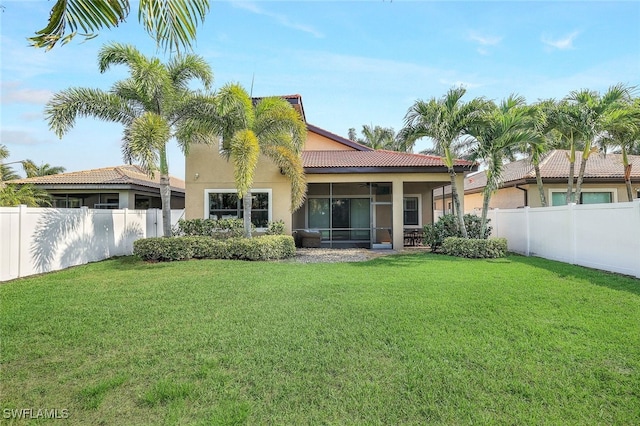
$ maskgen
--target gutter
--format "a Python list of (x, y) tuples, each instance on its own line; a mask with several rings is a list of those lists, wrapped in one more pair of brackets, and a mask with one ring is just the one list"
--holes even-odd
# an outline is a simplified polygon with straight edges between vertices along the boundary
[(514, 188), (518, 189), (524, 192), (524, 205), (526, 208), (529, 204), (528, 203), (528, 190), (519, 186), (517, 183), (515, 186), (514, 184)]

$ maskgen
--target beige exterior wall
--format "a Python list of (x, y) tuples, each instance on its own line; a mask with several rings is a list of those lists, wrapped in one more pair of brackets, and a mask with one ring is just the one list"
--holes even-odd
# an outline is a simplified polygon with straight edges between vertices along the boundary
[[(510, 187), (501, 189), (492, 195), (489, 205), (490, 209), (501, 208), (499, 209), (520, 208), (526, 205), (525, 191), (512, 187)], [(477, 213), (481, 212), (483, 203), (483, 193), (475, 193), (473, 194), (465, 194), (464, 197), (465, 213)], [(528, 189), (528, 185), (524, 185), (520, 188)], [(531, 196), (529, 189), (529, 195)]]
[(307, 134), (307, 140), (305, 144), (304, 150), (309, 151), (317, 151), (340, 150), (355, 150), (355, 149), (342, 144), (336, 141), (334, 141), (316, 133), (309, 131)]
[[(205, 212), (205, 190), (235, 190), (235, 185), (232, 164), (219, 154), (217, 147), (202, 145), (195, 145), (190, 148), (190, 153), (186, 160), (185, 176), (186, 186), (186, 210), (185, 215), (186, 219), (203, 218), (208, 218), (208, 212)], [(289, 182), (276, 166), (266, 157), (261, 157), (256, 172), (253, 188), (258, 189), (272, 189), (271, 210), (270, 221), (283, 220), (287, 228), (291, 230), (291, 195)]]
[[(524, 191), (518, 189), (514, 187), (509, 187), (498, 190), (492, 197), (490, 203), (490, 208), (493, 209), (497, 208), (501, 209), (520, 208), (525, 206)], [(582, 192), (596, 192), (609, 191), (613, 193), (612, 202), (625, 202), (629, 201), (627, 196), (625, 183), (587, 183), (583, 185)], [(480, 212), (482, 208), (482, 193), (475, 193), (473, 194), (465, 194), (465, 213)], [(533, 184), (525, 184), (519, 187), (527, 190), (528, 207), (541, 207), (541, 201), (537, 185)], [(544, 192), (548, 204), (551, 205), (551, 196), (553, 192), (559, 192), (566, 193), (567, 186), (566, 183), (548, 183), (544, 185)]]

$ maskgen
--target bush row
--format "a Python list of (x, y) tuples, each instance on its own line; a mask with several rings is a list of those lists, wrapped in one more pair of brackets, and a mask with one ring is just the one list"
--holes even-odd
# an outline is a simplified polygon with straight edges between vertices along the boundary
[(267, 235), (249, 239), (243, 238), (234, 238), (222, 239), (200, 236), (190, 236), (166, 238), (151, 238), (134, 240), (133, 254), (146, 261), (170, 261), (185, 260), (193, 258), (254, 260), (273, 260), (289, 258), (295, 255), (295, 246), (293, 237), (281, 235)]
[[(173, 231), (173, 236), (205, 236), (223, 239), (228, 238), (244, 237), (244, 224), (242, 219), (233, 218), (231, 219), (199, 219), (179, 220)], [(266, 235), (283, 235), (285, 230), (285, 223), (280, 219), (279, 221), (269, 222), (265, 231)], [(255, 227), (252, 223), (252, 234), (255, 230)]]
[[(453, 214), (443, 214), (435, 224), (428, 224), (423, 227), (423, 234), (424, 244), (429, 246), (433, 252), (437, 251), (443, 243), (447, 237), (462, 237), (462, 233), (459, 227), (457, 216)], [(468, 238), (477, 239), (484, 239), (488, 238), (491, 232), (492, 228), (487, 226), (484, 234), (481, 235), (481, 218), (472, 214), (465, 214), (463, 217), (467, 231)], [(487, 223), (491, 222), (488, 219)]]
[(505, 257), (507, 250), (507, 240), (504, 238), (482, 239), (470, 239), (455, 237), (447, 237), (442, 244), (442, 252), (448, 255), (469, 258), (494, 258)]
[(204, 236), (216, 238), (227, 238), (242, 237), (244, 234), (244, 225), (242, 219), (233, 218), (235, 219), (201, 219), (179, 220), (175, 227), (173, 232), (174, 236)]

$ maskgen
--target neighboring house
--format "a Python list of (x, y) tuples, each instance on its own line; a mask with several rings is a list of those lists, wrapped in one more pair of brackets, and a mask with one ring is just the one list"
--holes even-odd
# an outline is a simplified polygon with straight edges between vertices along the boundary
[[(291, 196), (289, 181), (267, 157), (261, 157), (253, 185), (252, 221), (259, 229), (265, 227), (269, 221), (283, 220), (288, 233), (300, 229), (313, 229), (322, 232), (322, 246), (330, 247), (401, 248), (404, 244), (405, 231), (422, 228), (424, 224), (433, 222), (433, 189), (444, 185), (450, 178), (440, 157), (372, 149), (307, 123), (308, 134), (302, 157), (308, 185), (307, 197), (303, 206), (295, 212), (290, 212)], [(242, 217), (242, 206), (235, 189), (232, 164), (219, 154), (219, 147), (193, 145), (186, 159), (186, 219)], [(478, 169), (474, 163), (458, 159), (455, 166), (460, 188), (465, 173)], [(304, 116), (300, 94), (285, 97)]]
[[(624, 202), (628, 201), (621, 154), (600, 154), (591, 154), (586, 164), (581, 197), (581, 204)], [(541, 203), (534, 168), (529, 160), (525, 159), (503, 165), (503, 183), (500, 189), (493, 194), (490, 203), (490, 208), (520, 208), (525, 206), (540, 207)], [(553, 150), (546, 155), (539, 165), (548, 206), (565, 205), (569, 169), (568, 150)], [(486, 174), (481, 171), (466, 176), (464, 186), (465, 212), (479, 212), (482, 208), (482, 192), (486, 184)], [(640, 198), (640, 156), (629, 155), (629, 160), (632, 165), (631, 178), (634, 197)], [(436, 196), (436, 210), (450, 211), (450, 190), (448, 186), (444, 192), (446, 198), (442, 199), (442, 189)], [(576, 152), (574, 190), (579, 170), (582, 152)]]
[[(101, 209), (120, 209), (124, 208), (135, 209), (161, 208), (161, 202), (159, 186), (159, 174), (152, 178), (138, 166), (132, 165), (111, 167), (14, 180), (10, 183), (21, 184), (32, 184), (48, 192), (52, 198), (52, 206), (60, 208), (78, 208), (84, 206)], [(184, 181), (172, 176), (170, 180), (171, 188), (171, 209), (183, 209), (185, 204), (185, 186)]]

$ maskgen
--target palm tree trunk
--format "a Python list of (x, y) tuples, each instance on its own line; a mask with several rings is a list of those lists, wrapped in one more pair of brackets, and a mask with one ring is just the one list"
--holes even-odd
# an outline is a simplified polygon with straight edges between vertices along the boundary
[(575, 199), (575, 203), (577, 204), (581, 204), (580, 200), (581, 196), (582, 185), (586, 166), (586, 163), (588, 159), (588, 155), (586, 158), (583, 155), (581, 162), (577, 181), (576, 186)]
[(625, 167), (624, 176), (628, 199), (629, 202), (633, 201), (633, 193), (631, 179), (631, 173), (632, 165), (628, 163)]
[(486, 230), (487, 218), (488, 212), (491, 196), (491, 191), (486, 191), (486, 189), (483, 193), (483, 203), (481, 217), (481, 227), (480, 238), (484, 238)]
[(536, 177), (536, 181), (540, 197), (541, 204), (542, 208), (547, 206), (547, 202), (546, 197), (544, 191), (543, 182), (541, 176), (540, 168), (538, 162), (534, 163), (534, 168)]
[(622, 157), (624, 168), (624, 177), (627, 193), (628, 200), (629, 202), (633, 201), (633, 194), (631, 180), (631, 172), (632, 166), (629, 162), (627, 154), (626, 148), (623, 144), (622, 151)]
[(171, 214), (170, 199), (171, 195), (170, 184), (170, 179), (168, 174), (160, 174), (160, 190), (162, 209), (163, 231), (163, 237), (170, 237), (172, 233), (171, 228)]
[(171, 208), (170, 197), (171, 199), (170, 180), (166, 152), (166, 146), (159, 150), (159, 158), (160, 180), (159, 184), (160, 190), (162, 208), (163, 230), (163, 237), (170, 237), (172, 233), (171, 230)]
[(455, 172), (453, 168), (449, 168), (449, 173), (451, 182), (452, 196), (460, 228), (463, 238), (468, 238), (466, 227), (464, 221), (464, 214), (462, 210), (456, 184), (456, 176)]
[(575, 169), (575, 164), (572, 160), (570, 163), (568, 182), (566, 197), (566, 204), (569, 204), (573, 202), (573, 185)]
[(252, 200), (252, 196), (251, 191), (247, 191), (243, 197), (243, 215), (244, 233), (246, 238), (252, 238), (251, 231), (251, 216)]

